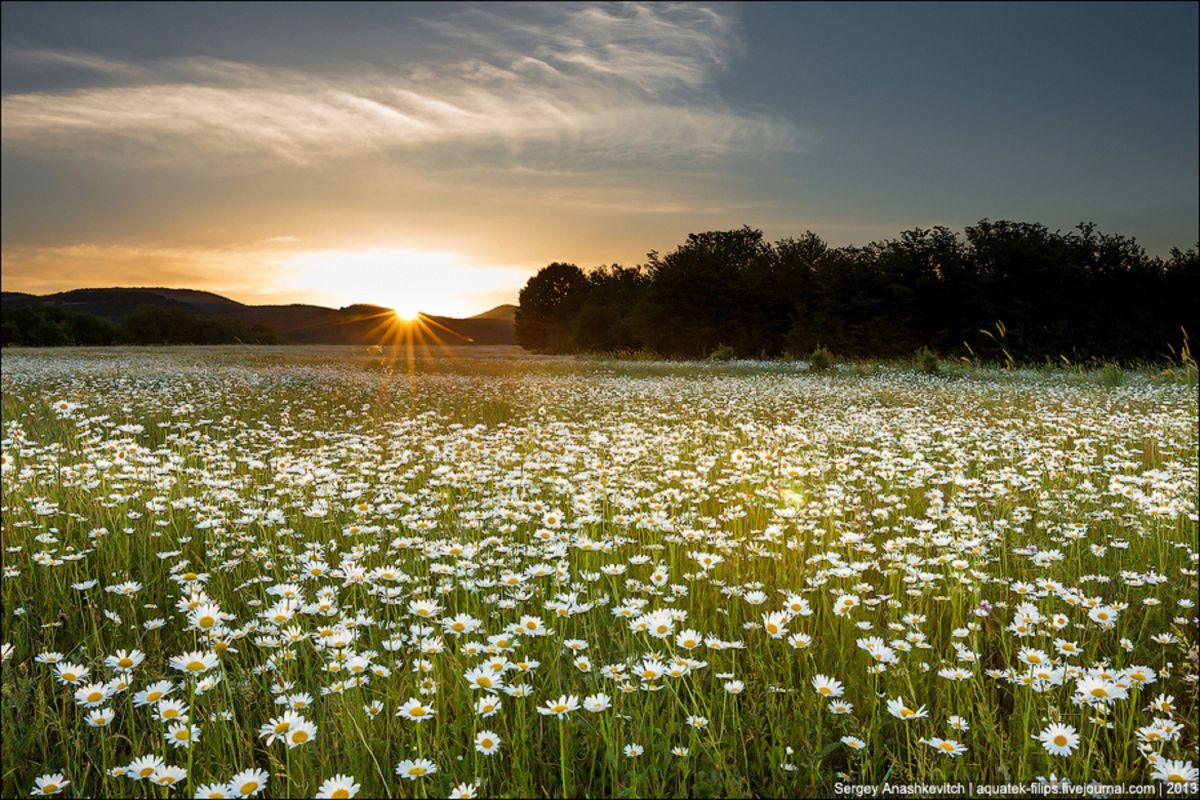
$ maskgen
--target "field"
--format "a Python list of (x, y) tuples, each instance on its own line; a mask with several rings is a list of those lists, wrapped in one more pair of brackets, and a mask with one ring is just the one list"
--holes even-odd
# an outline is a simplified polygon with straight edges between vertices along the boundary
[(1197, 786), (1197, 400), (1195, 386), (1143, 373), (955, 369), (937, 377), (889, 366), (810, 372), (801, 364), (622, 362), (530, 357), (508, 348), (404, 355), (331, 347), (7, 351), (3, 356), (2, 793), (113, 797), (786, 796), (833, 791), (838, 784), (1060, 781)]

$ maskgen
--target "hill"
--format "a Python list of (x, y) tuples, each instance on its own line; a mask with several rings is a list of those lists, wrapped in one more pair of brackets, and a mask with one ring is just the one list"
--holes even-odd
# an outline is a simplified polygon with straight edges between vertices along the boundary
[[(390, 321), (390, 309), (375, 305), (357, 304), (338, 309), (306, 304), (274, 305), (249, 305), (206, 291), (152, 287), (115, 287), (80, 289), (40, 296), (16, 292), (0, 292), (0, 308), (7, 317), (20, 310), (43, 310), (70, 317), (95, 317), (113, 326), (127, 325), (136, 312), (144, 316), (152, 308), (164, 319), (172, 316), (222, 325), (239, 334), (250, 331), (263, 340), (293, 343), (371, 345), (385, 342)], [(444, 343), (454, 345), (506, 345), (515, 343), (512, 306), (500, 306), (477, 316), (465, 319), (437, 316), (426, 316), (426, 326)], [(246, 341), (245, 336), (237, 334), (236, 339)]]
[(486, 319), (493, 320), (503, 320), (509, 322), (514, 322), (517, 306), (510, 304), (504, 304), (469, 318), (473, 320), (482, 320)]

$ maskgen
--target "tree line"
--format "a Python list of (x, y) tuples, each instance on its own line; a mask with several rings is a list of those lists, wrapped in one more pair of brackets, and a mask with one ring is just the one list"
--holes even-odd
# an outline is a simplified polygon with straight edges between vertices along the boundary
[(71, 313), (50, 304), (6, 310), (0, 323), (0, 346), (98, 346), (118, 344), (219, 344), (238, 343), (277, 344), (277, 337), (259, 326), (248, 327), (239, 322), (192, 313), (184, 309), (144, 305), (135, 308), (116, 324), (102, 317), (84, 313)]
[(917, 228), (865, 246), (831, 247), (813, 232), (771, 243), (755, 228), (695, 233), (666, 256), (650, 251), (645, 264), (632, 267), (608, 264), (585, 272), (573, 264), (554, 262), (541, 270), (522, 288), (516, 318), (518, 342), (528, 350), (557, 353), (643, 349), (664, 357), (701, 358), (720, 350), (751, 358), (806, 355), (819, 348), (846, 357), (883, 359), (909, 356), (923, 347), (937, 354), (1034, 363), (1048, 360), (1146, 362), (1172, 357), (1197, 330), (1196, 300), (1200, 295), (1200, 267), (1196, 249), (1172, 249), (1168, 258), (1152, 257), (1131, 237), (1101, 233), (1093, 223), (1083, 223), (1064, 233), (1036, 223), (984, 220), (959, 234), (945, 227)]

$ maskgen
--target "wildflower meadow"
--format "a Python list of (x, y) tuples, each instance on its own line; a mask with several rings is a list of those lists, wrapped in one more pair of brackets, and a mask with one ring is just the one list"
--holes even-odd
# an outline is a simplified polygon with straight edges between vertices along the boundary
[(3, 357), (2, 787), (3, 796), (124, 797), (551, 797), (796, 796), (885, 783), (1154, 784), (1163, 791), (1195, 792), (1197, 777), (1197, 399), (1195, 382), (1149, 371), (1007, 370), (955, 365), (934, 376), (888, 364), (813, 370), (801, 363), (623, 361), (518, 355), (510, 348), (408, 353), (338, 347), (6, 351)]

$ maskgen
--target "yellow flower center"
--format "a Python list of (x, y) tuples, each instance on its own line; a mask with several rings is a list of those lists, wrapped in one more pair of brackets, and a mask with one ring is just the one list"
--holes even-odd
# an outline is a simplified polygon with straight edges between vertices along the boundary
[(819, 693), (824, 695), (828, 695), (832, 694), (832, 689), (826, 686), (822, 686), (818, 688)]
[(190, 671), (199, 671), (204, 670), (205, 666), (204, 662), (198, 660), (194, 660), (187, 663), (186, 668)]
[(417, 717), (426, 715), (426, 710), (422, 707), (419, 706), (414, 708), (410, 712), (411, 716)]
[(297, 730), (292, 736), (292, 741), (296, 743), (302, 743), (306, 741), (309, 737), (308, 733), (303, 730)]
[(1069, 739), (1063, 734), (1059, 734), (1054, 737), (1053, 741), (1056, 746), (1062, 747), (1066, 745)]
[(947, 751), (951, 751), (955, 749), (955, 746), (949, 742), (942, 742), (940, 745), (941, 749)]
[(124, 657), (118, 660), (118, 665), (123, 668), (132, 667), (133, 661), (130, 657)]
[(103, 693), (98, 691), (93, 691), (88, 694), (87, 698), (89, 702), (96, 702), (103, 698)]
[(1091, 695), (1098, 698), (1103, 698), (1108, 696), (1107, 690), (1103, 687), (1096, 687), (1091, 691)]
[(338, 788), (331, 793), (331, 798), (337, 798), (340, 800), (344, 800), (350, 797), (349, 791), (345, 788)]
[(424, 775), (426, 771), (424, 767), (418, 766), (414, 766), (409, 769), (408, 774), (415, 776), (419, 776)]
[(260, 785), (255, 781), (249, 781), (242, 785), (239, 790), (241, 794), (246, 795), (257, 790)]
[(567, 707), (565, 704), (556, 704), (550, 709), (554, 713), (561, 713), (566, 711)]

